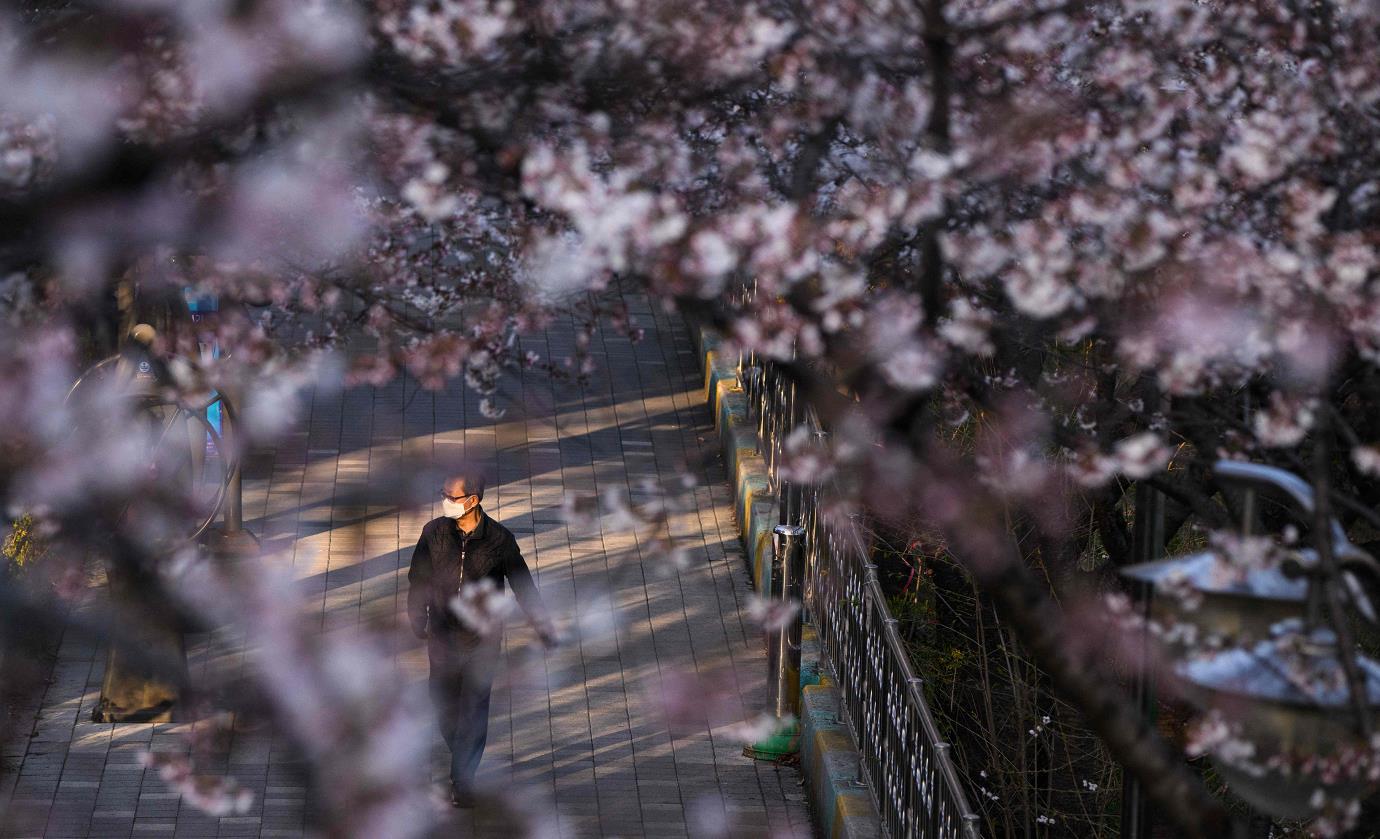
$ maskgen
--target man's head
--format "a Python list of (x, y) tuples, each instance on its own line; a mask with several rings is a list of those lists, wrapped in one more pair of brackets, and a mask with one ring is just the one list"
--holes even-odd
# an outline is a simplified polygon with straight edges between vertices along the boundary
[(485, 481), (483, 473), (476, 469), (466, 468), (455, 473), (443, 483), (443, 505), (446, 515), (456, 517), (467, 514), (478, 506), (483, 500)]

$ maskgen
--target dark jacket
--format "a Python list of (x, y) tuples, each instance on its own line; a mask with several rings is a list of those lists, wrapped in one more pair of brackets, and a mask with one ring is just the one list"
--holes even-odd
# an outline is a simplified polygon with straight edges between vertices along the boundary
[(549, 620), (514, 536), (509, 530), (486, 515), (481, 508), (479, 525), (470, 535), (462, 534), (454, 519), (442, 516), (425, 524), (413, 554), (409, 571), (408, 616), (415, 634), (428, 631), (433, 635), (470, 635), (448, 605), (463, 583), (473, 582), (485, 577), (492, 579), (500, 592), (510, 583), (519, 604), (532, 622), (541, 629), (549, 625)]

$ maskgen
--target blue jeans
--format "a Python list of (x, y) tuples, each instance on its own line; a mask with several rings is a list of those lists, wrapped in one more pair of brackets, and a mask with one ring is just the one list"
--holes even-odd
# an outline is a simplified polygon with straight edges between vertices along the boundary
[(447, 635), (442, 637), (433, 636), (428, 643), (430, 666), (430, 688), (442, 735), (452, 754), (451, 784), (459, 792), (471, 792), (486, 742), (491, 691), (502, 645), (497, 637), (475, 642), (467, 638)]

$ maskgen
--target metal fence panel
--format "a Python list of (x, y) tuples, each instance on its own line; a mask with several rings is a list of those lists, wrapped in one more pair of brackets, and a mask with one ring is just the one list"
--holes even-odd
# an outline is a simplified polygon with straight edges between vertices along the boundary
[[(862, 772), (874, 793), (885, 830), (891, 837), (936, 837), (940, 839), (978, 839), (980, 818), (972, 811), (950, 756), (950, 747), (941, 737), (924, 697), (921, 678), (916, 675), (887, 606), (865, 543), (855, 526), (833, 527), (820, 514), (820, 499), (840, 490), (831, 484), (805, 493), (798, 515), (807, 533), (805, 606), (816, 627), (824, 655), (838, 679), (844, 712), (861, 754)], [(823, 431), (809, 412), (797, 412), (780, 373), (761, 361), (759, 380), (770, 384), (753, 395), (754, 409), (760, 412), (758, 428), (766, 435), (760, 450), (770, 455), (773, 488), (781, 489), (776, 477), (783, 438), (791, 432), (796, 416), (818, 434)]]

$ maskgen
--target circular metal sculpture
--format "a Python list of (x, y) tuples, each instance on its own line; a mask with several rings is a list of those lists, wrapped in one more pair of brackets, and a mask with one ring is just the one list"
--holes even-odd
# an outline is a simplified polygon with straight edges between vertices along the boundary
[[(207, 415), (214, 405), (227, 422), (233, 420), (233, 409), (222, 393), (211, 391), (189, 399), (176, 387), (165, 364), (146, 350), (156, 336), (152, 328), (142, 323), (131, 332), (132, 344), (123, 353), (108, 358), (87, 369), (66, 394), (68, 404), (90, 411), (74, 433), (115, 433), (128, 442), (136, 467), (156, 498), (146, 506), (137, 498), (126, 504), (120, 516), (154, 557), (169, 555), (208, 535), (207, 531), (221, 514), (238, 529), (239, 456), (226, 445), (226, 436)], [(124, 649), (111, 647), (94, 719), (99, 722), (154, 722), (174, 720), (180, 698), (178, 684), (186, 682), (186, 649), (182, 626), (175, 616), (148, 609), (140, 578), (150, 570), (113, 563), (107, 567), (111, 602), (125, 615), (121, 628), (147, 656), (141, 661), (131, 660)], [(168, 665), (155, 672), (148, 664), (148, 657), (160, 658), (182, 672), (170, 679)]]
[[(131, 437), (142, 442), (144, 467), (156, 481), (164, 485), (170, 497), (182, 496), (192, 514), (183, 529), (166, 540), (163, 548), (169, 552), (202, 537), (227, 507), (239, 465), (239, 455), (227, 446), (226, 436), (207, 415), (211, 408), (219, 406), (221, 416), (233, 415), (233, 407), (223, 393), (212, 390), (192, 400), (177, 396), (165, 366), (137, 345), (133, 350), (107, 358), (87, 369), (68, 391), (67, 402), (81, 399), (83, 392), (104, 386), (117, 396), (104, 404), (115, 409), (116, 417), (101, 417), (99, 422), (120, 421)], [(143, 337), (137, 326), (133, 337)]]

